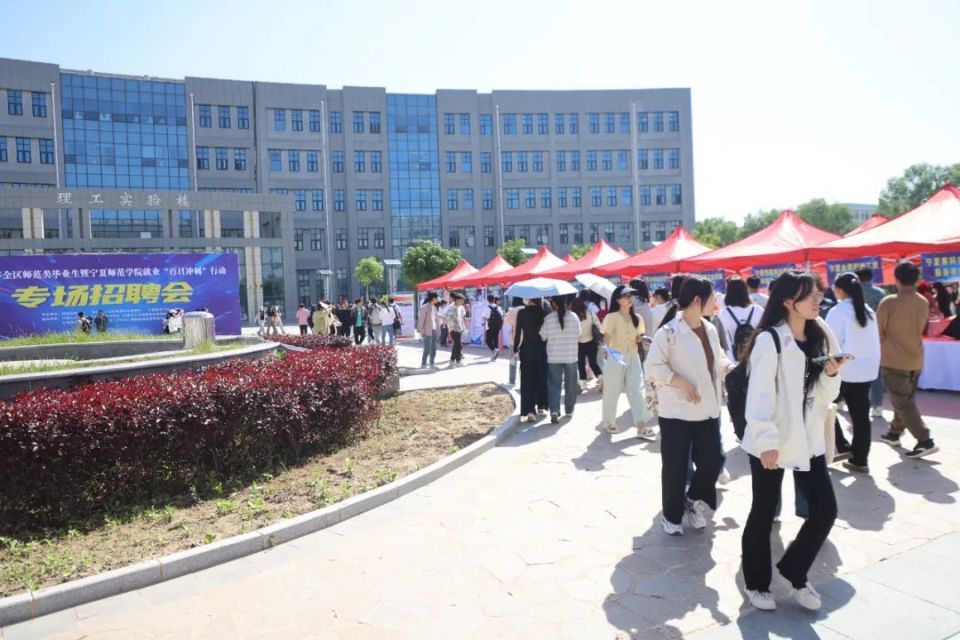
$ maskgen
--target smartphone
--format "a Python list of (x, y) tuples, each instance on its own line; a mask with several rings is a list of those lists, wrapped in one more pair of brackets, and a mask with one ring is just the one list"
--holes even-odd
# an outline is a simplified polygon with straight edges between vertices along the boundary
[(813, 362), (819, 364), (824, 364), (831, 359), (841, 362), (849, 362), (855, 360), (855, 356), (847, 353), (841, 353), (839, 354), (833, 354), (815, 357), (810, 360)]

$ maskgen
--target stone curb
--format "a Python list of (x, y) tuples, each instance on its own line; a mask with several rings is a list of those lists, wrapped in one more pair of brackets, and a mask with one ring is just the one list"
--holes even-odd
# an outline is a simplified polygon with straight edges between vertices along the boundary
[(512, 434), (520, 424), (519, 397), (515, 390), (506, 385), (498, 384), (500, 388), (508, 392), (514, 403), (514, 412), (491, 433), (463, 449), (420, 470), (386, 485), (330, 506), (267, 526), (250, 533), (238, 535), (227, 539), (34, 592), (23, 593), (0, 599), (0, 639), (3, 627), (112, 596), (139, 589), (259, 552), (336, 524), (392, 501), (426, 485), (454, 470), (495, 446)]

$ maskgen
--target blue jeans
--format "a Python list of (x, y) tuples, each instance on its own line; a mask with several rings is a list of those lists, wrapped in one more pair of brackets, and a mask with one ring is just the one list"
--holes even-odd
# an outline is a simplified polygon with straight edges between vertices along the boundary
[(579, 390), (577, 364), (573, 363), (548, 363), (548, 406), (551, 414), (560, 414), (560, 407), (561, 385), (563, 386), (564, 400), (564, 409), (566, 414), (572, 414), (573, 412)]
[(394, 328), (392, 324), (383, 323), (381, 331), (381, 344), (387, 344), (394, 345), (396, 341)]
[(423, 346), (422, 362), (421, 366), (426, 367), (429, 361), (430, 366), (434, 365), (436, 356), (436, 347), (437, 339), (435, 334), (422, 336)]
[(883, 405), (883, 401), (885, 390), (882, 377), (879, 377), (871, 383), (870, 390), (870, 407), (880, 407)]

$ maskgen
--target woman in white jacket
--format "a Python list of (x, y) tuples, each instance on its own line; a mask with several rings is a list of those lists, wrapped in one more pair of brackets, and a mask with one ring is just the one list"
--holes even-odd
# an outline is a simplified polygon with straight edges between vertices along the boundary
[(795, 598), (805, 608), (816, 610), (821, 606), (820, 597), (807, 580), (807, 574), (830, 531), (837, 514), (837, 502), (826, 465), (825, 421), (829, 405), (839, 392), (841, 362), (830, 358), (820, 365), (813, 358), (838, 352), (838, 345), (830, 327), (817, 316), (823, 295), (819, 280), (810, 272), (788, 271), (780, 275), (770, 287), (770, 297), (747, 355), (750, 374), (746, 402), (746, 429), (741, 446), (749, 454), (753, 495), (751, 510), (742, 536), (742, 562), (746, 591), (751, 604), (760, 609), (773, 610), (776, 604), (770, 592), (772, 576), (770, 536), (785, 469), (792, 469), (797, 490), (802, 491), (809, 504), (809, 515), (777, 565), (779, 572), (793, 585)]
[[(717, 330), (704, 316), (712, 316), (716, 306), (711, 281), (691, 275), (683, 283), (677, 299), (678, 314), (655, 333), (646, 364), (646, 373), (655, 384), (658, 402), (661, 437), (662, 481), (662, 508), (661, 525), (667, 535), (681, 535), (684, 515), (689, 526), (695, 529), (705, 528), (707, 508), (716, 509), (716, 485), (724, 460), (720, 437), (720, 419), (723, 379), (730, 363), (720, 345)], [(696, 466), (689, 489), (685, 489), (690, 458)]]

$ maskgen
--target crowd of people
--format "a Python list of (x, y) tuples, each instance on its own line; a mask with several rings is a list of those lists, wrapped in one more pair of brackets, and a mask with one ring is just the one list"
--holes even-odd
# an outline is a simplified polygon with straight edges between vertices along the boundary
[[(822, 600), (806, 577), (837, 516), (837, 499), (827, 466), (838, 461), (851, 473), (868, 474), (872, 418), (881, 415), (884, 393), (893, 407), (893, 418), (880, 440), (898, 447), (905, 430), (917, 441), (902, 454), (908, 458), (922, 458), (939, 450), (916, 405), (917, 384), (923, 365), (923, 339), (933, 305), (948, 300), (938, 313), (956, 313), (956, 292), (937, 286), (933, 302), (918, 290), (919, 268), (905, 261), (895, 267), (895, 293), (874, 286), (870, 269), (839, 275), (828, 289), (813, 272), (785, 271), (763, 293), (760, 278), (727, 279), (722, 296), (710, 281), (694, 275), (675, 275), (669, 288), (650, 289), (639, 279), (617, 286), (608, 298), (589, 291), (546, 299), (513, 299), (507, 308), (492, 294), (482, 312), (485, 343), (494, 361), (499, 355), (501, 335), (512, 354), (509, 381), (514, 386), (519, 363), (520, 411), (529, 423), (549, 417), (553, 424), (574, 413), (578, 396), (590, 390), (592, 378), (602, 396), (602, 430), (618, 433), (617, 406), (621, 393), (628, 396), (629, 424), (643, 440), (660, 437), (662, 513), (659, 520), (666, 535), (683, 535), (684, 527), (702, 530), (717, 507), (717, 485), (729, 480), (720, 425), (723, 408), (727, 407), (742, 449), (747, 453), (752, 477), (752, 503), (742, 538), (743, 571), (748, 599), (757, 609), (772, 610), (777, 606), (770, 589), (773, 569), (770, 534), (780, 510), (783, 475), (793, 471), (797, 513), (805, 522), (775, 566), (794, 588), (794, 599), (806, 609), (819, 609)], [(420, 308), (417, 329), (423, 339), (422, 367), (436, 367), (437, 346), (452, 340), (450, 367), (460, 366), (467, 323), (463, 294), (454, 292), (449, 303), (431, 291)], [(836, 403), (846, 403), (853, 436), (849, 441), (836, 416)]]
[[(403, 316), (393, 296), (385, 296), (381, 298), (357, 298), (352, 302), (344, 297), (335, 305), (324, 299), (309, 307), (305, 304), (300, 304), (295, 314), (300, 335), (311, 333), (321, 335), (337, 335), (353, 339), (356, 345), (367, 344), (395, 345), (397, 336), (402, 330)], [(259, 335), (284, 332), (282, 311), (278, 305), (263, 305), (258, 312)]]

